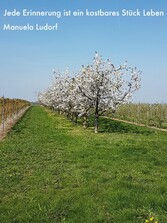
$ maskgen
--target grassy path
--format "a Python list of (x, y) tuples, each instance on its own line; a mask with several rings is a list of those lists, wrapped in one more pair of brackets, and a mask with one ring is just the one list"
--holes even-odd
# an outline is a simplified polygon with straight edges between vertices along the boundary
[[(143, 223), (148, 216), (153, 214), (159, 223), (167, 223), (167, 217), (167, 132), (157, 132), (146, 128), (135, 126), (130, 126), (126, 123), (120, 124), (115, 121), (110, 121), (107, 126), (106, 123), (101, 123), (103, 133), (98, 134), (94, 134), (91, 129), (85, 130), (80, 126), (75, 126), (63, 117), (46, 111), (43, 107), (32, 107), (14, 127), (6, 139), (0, 143), (1, 159), (1, 211), (0, 222), (5, 223), (57, 223), (61, 222), (76, 223)], [(111, 127), (115, 130), (111, 133), (106, 133), (104, 130)]]

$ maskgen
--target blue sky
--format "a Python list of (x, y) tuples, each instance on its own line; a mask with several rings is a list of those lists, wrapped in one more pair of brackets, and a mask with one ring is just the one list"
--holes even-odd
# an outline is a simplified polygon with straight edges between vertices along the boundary
[[(53, 75), (51, 70), (56, 69), (65, 70), (67, 65), (71, 71), (78, 70), (82, 66), (92, 62), (93, 55), (96, 50), (102, 55), (104, 59), (110, 58), (116, 66), (127, 60), (130, 66), (137, 66), (142, 72), (142, 84), (141, 88), (134, 96), (134, 102), (167, 102), (167, 68), (166, 64), (167, 58), (167, 0), (61, 0), (4, 0), (0, 2), (0, 96), (4, 96), (12, 98), (22, 98), (33, 101), (37, 100), (37, 93), (47, 88), (51, 83)], [(4, 9), (11, 10), (16, 9), (21, 12), (25, 8), (29, 10), (40, 11), (48, 11), (79, 10), (83, 11), (86, 9), (90, 10), (119, 11), (121, 14), (121, 9), (134, 10), (146, 10), (164, 11), (165, 17), (125, 17), (121, 16), (115, 17), (63, 17), (59, 19), (52, 17), (3, 17)], [(53, 25), (58, 22), (59, 27), (57, 31), (2, 31), (3, 24), (22, 25), (28, 23), (32, 25), (37, 23), (41, 25), (47, 23)]]

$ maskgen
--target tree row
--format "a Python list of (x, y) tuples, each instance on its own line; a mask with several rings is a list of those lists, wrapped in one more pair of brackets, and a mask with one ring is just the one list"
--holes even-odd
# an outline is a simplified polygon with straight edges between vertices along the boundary
[(76, 122), (79, 117), (83, 117), (83, 123), (84, 127), (87, 127), (89, 117), (94, 117), (94, 130), (96, 134), (98, 132), (99, 116), (107, 112), (115, 112), (118, 107), (122, 104), (128, 102), (131, 98), (134, 92), (140, 88), (140, 77), (141, 71), (138, 71), (136, 67), (129, 67), (126, 62), (118, 67), (115, 66), (110, 59), (105, 60), (96, 52), (92, 63), (86, 66), (82, 65), (81, 69), (77, 72), (72, 74), (71, 75), (68, 69), (63, 73), (58, 71), (54, 71), (54, 78), (52, 84), (48, 87), (46, 91), (39, 93), (39, 102), (44, 105), (50, 107), (56, 111), (66, 114), (72, 120)]

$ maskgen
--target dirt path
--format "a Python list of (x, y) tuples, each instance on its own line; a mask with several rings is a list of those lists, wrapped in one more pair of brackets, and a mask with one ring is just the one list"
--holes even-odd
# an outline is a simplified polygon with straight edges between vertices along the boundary
[(132, 124), (134, 125), (141, 126), (153, 129), (161, 131), (167, 132), (167, 129), (163, 129), (155, 127), (147, 126), (143, 124), (136, 123), (124, 120), (113, 118), (111, 118), (111, 119), (122, 122)]
[(0, 140), (3, 140), (6, 136), (7, 134), (10, 130), (16, 123), (25, 113), (29, 108), (30, 107), (25, 107), (27, 108), (22, 109), (19, 113), (12, 118), (8, 118), (5, 122), (4, 125), (4, 129), (1, 123), (0, 127)]

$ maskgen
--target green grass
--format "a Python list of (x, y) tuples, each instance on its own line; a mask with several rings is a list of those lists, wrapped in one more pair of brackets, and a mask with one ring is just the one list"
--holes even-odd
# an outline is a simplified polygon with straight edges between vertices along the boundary
[(148, 216), (152, 214), (161, 223), (167, 223), (167, 133), (151, 130), (144, 127), (140, 127), (101, 118), (100, 125), (100, 134), (94, 134), (92, 128), (84, 129), (79, 125), (73, 125), (64, 117), (47, 111), (41, 107), (32, 107), (14, 127), (5, 140), (0, 142), (1, 158), (1, 213), (0, 222), (5, 223), (21, 223), (25, 222), (40, 223), (57, 223), (61, 222), (74, 223), (143, 223)]

